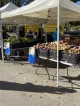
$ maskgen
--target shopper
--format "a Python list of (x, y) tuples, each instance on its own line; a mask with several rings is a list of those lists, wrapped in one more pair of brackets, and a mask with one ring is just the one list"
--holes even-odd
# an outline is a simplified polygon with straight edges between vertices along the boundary
[(27, 33), (29, 34), (33, 34), (33, 32), (31, 30)]
[(3, 38), (4, 39), (6, 39), (10, 37), (7, 33), (6, 29), (5, 28), (1, 28), (3, 29), (3, 34), (2, 32)]
[(52, 34), (53, 38), (53, 41), (57, 41), (57, 28), (56, 31), (55, 30)]

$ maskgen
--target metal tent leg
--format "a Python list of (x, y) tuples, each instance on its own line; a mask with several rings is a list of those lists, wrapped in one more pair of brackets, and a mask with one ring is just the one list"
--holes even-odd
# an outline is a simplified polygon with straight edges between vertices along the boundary
[(71, 87), (73, 90), (73, 84), (71, 78), (70, 80), (69, 72), (68, 68), (69, 69), (67, 66), (67, 74), (69, 81), (70, 84), (71, 82)]
[(48, 75), (48, 79), (50, 80), (50, 75), (47, 68), (47, 60), (45, 60), (45, 68)]
[(40, 68), (40, 59), (38, 57), (38, 64), (37, 68), (35, 72), (35, 74), (39, 74), (37, 73), (39, 66)]
[[(48, 79), (50, 80), (50, 75), (47, 68), (47, 60), (45, 60), (44, 65), (45, 63), (45, 68), (48, 75)], [(35, 74), (39, 74), (37, 72), (40, 66), (40, 59), (38, 59), (38, 63), (37, 70), (36, 68)]]

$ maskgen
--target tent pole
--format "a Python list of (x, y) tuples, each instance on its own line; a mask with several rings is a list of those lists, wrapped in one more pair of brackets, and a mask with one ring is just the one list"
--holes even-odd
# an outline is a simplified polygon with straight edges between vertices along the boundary
[(16, 25), (16, 34), (18, 34), (18, 25)]
[(69, 23), (67, 19), (67, 35), (69, 31)]
[(57, 88), (59, 85), (59, 29), (60, 21), (59, 23), (60, 17), (60, 9), (58, 4), (57, 13)]
[(47, 42), (47, 32), (45, 30), (45, 23), (43, 24), (44, 28), (43, 26), (44, 34), (44, 42)]
[(2, 24), (1, 13), (0, 15), (0, 34), (1, 42), (1, 46), (2, 58), (3, 63), (4, 61), (4, 51), (3, 42), (2, 29)]
[(45, 32), (45, 42), (47, 42), (47, 32)]
[(41, 41), (43, 38), (43, 32), (42, 23), (40, 24), (41, 34)]

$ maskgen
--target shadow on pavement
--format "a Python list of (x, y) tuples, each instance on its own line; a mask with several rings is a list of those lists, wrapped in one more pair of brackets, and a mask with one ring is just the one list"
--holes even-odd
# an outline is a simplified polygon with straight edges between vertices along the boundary
[(80, 75), (76, 77), (72, 77), (68, 76), (70, 77), (64, 76), (60, 76), (71, 81), (72, 85), (74, 85), (78, 86), (78, 88), (74, 87), (76, 88), (74, 89), (80, 89), (80, 82), (74, 82), (76, 81), (80, 81)]
[(73, 76), (74, 77), (68, 76), (70, 77), (66, 76), (60, 76), (66, 79), (68, 79), (80, 81), (80, 75), (75, 77)]
[(27, 83), (23, 84), (17, 83), (12, 82), (0, 81), (0, 90), (6, 90), (19, 91), (32, 92), (38, 93), (36, 92), (41, 93), (50, 93), (59, 94), (68, 93), (72, 93), (77, 92), (75, 90), (67, 88), (60, 87), (56, 87), (46, 86), (35, 85), (31, 83)]

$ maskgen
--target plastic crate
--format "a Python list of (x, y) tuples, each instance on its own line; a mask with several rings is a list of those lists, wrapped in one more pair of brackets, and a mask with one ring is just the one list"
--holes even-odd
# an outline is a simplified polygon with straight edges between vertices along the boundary
[(68, 59), (69, 61), (67, 62), (74, 64), (79, 64), (80, 62), (80, 54), (69, 54), (69, 58)]
[[(57, 50), (49, 50), (49, 58), (52, 59), (57, 59)], [(59, 60), (61, 60), (62, 56), (62, 52), (63, 51), (59, 50)]]
[(64, 52), (63, 51), (62, 57), (62, 61), (63, 61), (74, 64), (79, 64), (80, 62), (80, 54), (75, 54)]
[(15, 52), (15, 56), (24, 56), (24, 51), (22, 50), (16, 50)]
[(48, 58), (49, 54), (49, 50), (47, 49), (39, 49), (38, 52), (38, 56), (39, 56), (43, 57)]
[(67, 62), (69, 62), (69, 53), (65, 52), (62, 52), (62, 59), (60, 60)]

